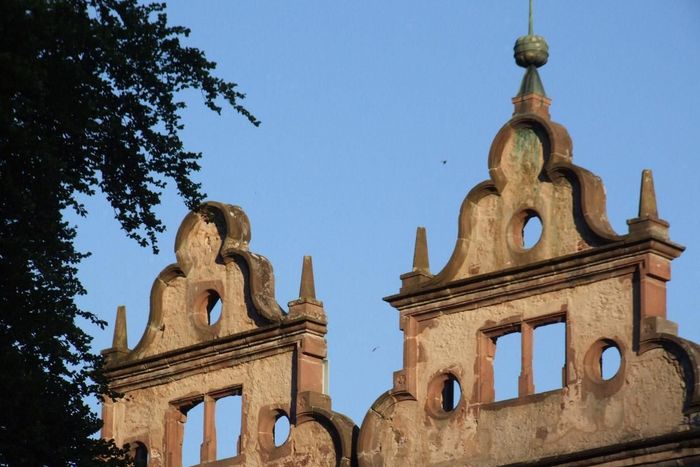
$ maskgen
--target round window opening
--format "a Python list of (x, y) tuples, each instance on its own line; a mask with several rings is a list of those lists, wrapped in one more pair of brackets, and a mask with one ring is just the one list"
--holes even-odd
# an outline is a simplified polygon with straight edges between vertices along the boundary
[(511, 241), (511, 246), (517, 250), (526, 251), (536, 246), (543, 234), (543, 223), (539, 214), (535, 210), (527, 208), (520, 211), (513, 216), (510, 223)]
[(617, 381), (619, 383), (625, 369), (624, 348), (616, 340), (609, 338), (601, 338), (592, 344), (584, 356), (585, 372), (587, 379), (595, 384), (599, 384)]
[(541, 220), (537, 214), (533, 212), (528, 212), (528, 214), (525, 218), (522, 228), (520, 246), (525, 249), (529, 249), (535, 246), (542, 236), (542, 224)]
[(280, 414), (277, 418), (274, 425), (273, 431), (273, 435), (275, 447), (282, 446), (288, 440), (290, 433), (290, 422), (288, 417), (284, 414)]
[(217, 292), (209, 290), (206, 304), (207, 316), (207, 325), (213, 325), (218, 322), (221, 316), (222, 310), (222, 301), (220, 297)]
[(603, 349), (600, 359), (600, 372), (602, 380), (611, 380), (618, 372), (621, 365), (621, 356), (619, 348), (613, 344)]
[(453, 374), (449, 372), (437, 374), (428, 385), (428, 401), (427, 405), (428, 411), (431, 415), (437, 418), (444, 418), (450, 416), (459, 406), (462, 396), (462, 389), (458, 378)]
[(456, 409), (461, 399), (461, 387), (458, 380), (454, 375), (448, 374), (445, 379), (441, 395), (442, 403), (442, 409), (446, 412), (450, 412)]

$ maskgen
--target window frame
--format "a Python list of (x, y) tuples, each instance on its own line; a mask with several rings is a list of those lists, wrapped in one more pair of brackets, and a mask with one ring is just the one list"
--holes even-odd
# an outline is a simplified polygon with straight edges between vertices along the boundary
[[(520, 316), (508, 319), (496, 325), (485, 326), (478, 330), (477, 357), (478, 379), (476, 399), (475, 403), (484, 404), (495, 404), (508, 401), (518, 401), (533, 395), (559, 391), (568, 385), (568, 381), (570, 329), (566, 305), (559, 311), (526, 319)], [(562, 388), (540, 393), (535, 392), (533, 373), (533, 344), (534, 330), (539, 327), (558, 323), (565, 323), (565, 346), (564, 365), (562, 369)], [(516, 332), (521, 333), (521, 358), (520, 371), (518, 379), (518, 396), (514, 398), (495, 401), (495, 386), (494, 363), (498, 338)]]

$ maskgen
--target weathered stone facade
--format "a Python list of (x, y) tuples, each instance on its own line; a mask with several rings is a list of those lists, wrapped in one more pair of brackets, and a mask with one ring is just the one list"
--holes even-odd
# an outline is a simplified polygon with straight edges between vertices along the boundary
[[(668, 239), (668, 224), (657, 217), (651, 172), (643, 172), (639, 218), (629, 220), (629, 234), (617, 236), (606, 222), (603, 187), (597, 177), (571, 163), (571, 142), (564, 128), (550, 121), (546, 111), (549, 102), (541, 95), (515, 99), (516, 113), (496, 136), (489, 157), (491, 179), (476, 186), (467, 196), (460, 212), (459, 237), (452, 256), (443, 270), (434, 277), (428, 272), (423, 233), (418, 236), (414, 271), (404, 275), (400, 294), (386, 298), (399, 311), (404, 337), (404, 368), (395, 374), (394, 387), (377, 400), (363, 422), (358, 443), (359, 465), (439, 465), (578, 464), (634, 465), (682, 459), (689, 464), (700, 462), (700, 433), (695, 431), (698, 391), (697, 345), (677, 337), (675, 325), (666, 320), (665, 284), (670, 278), (670, 262), (684, 249)], [(532, 371), (533, 330), (559, 321), (566, 324), (566, 347), (561, 389), (536, 394)], [(522, 361), (517, 398), (495, 402), (493, 362), (500, 336), (520, 332)], [(606, 381), (601, 374), (601, 353), (611, 346), (621, 354), (620, 370)], [(529, 249), (523, 248), (523, 226), (532, 216), (542, 220), (541, 238)], [(456, 380), (461, 388), (462, 400), (445, 402)]]
[[(285, 313), (275, 300), (273, 271), (267, 259), (249, 251), (250, 227), (246, 214), (238, 207), (212, 202), (184, 218), (175, 245), (177, 262), (165, 268), (153, 284), (148, 328), (134, 350), (126, 347), (125, 310), (119, 309), (113, 347), (106, 351), (110, 384), (126, 397), (103, 405), (104, 437), (133, 445), (143, 466), (180, 466), (184, 423), (191, 406), (204, 404), (204, 435), (200, 456), (202, 465), (335, 465), (386, 466), (509, 465), (700, 465), (700, 347), (677, 336), (676, 325), (666, 319), (666, 283), (670, 278), (670, 264), (684, 249), (669, 239), (667, 223), (658, 217), (651, 171), (643, 171), (638, 218), (628, 220), (629, 232), (617, 235), (607, 221), (603, 184), (597, 176), (572, 163), (572, 143), (565, 128), (549, 119), (549, 104), (535, 69), (546, 62), (546, 42), (530, 34), (516, 43), (516, 58), (527, 70), (512, 117), (495, 136), (488, 158), (490, 178), (470, 190), (460, 209), (458, 239), (448, 264), (437, 275), (430, 274), (425, 230), (418, 229), (413, 270), (402, 276), (401, 292), (385, 299), (398, 310), (404, 337), (404, 367), (395, 373), (393, 387), (377, 399), (358, 428), (350, 419), (332, 411), (330, 395), (325, 394), (326, 318), (322, 303), (316, 300), (310, 258), (304, 260), (300, 294)], [(539, 393), (533, 381), (533, 331), (556, 322), (566, 326), (561, 388)], [(494, 362), (501, 338), (514, 332), (520, 335), (521, 364), (517, 398), (495, 401)], [(218, 399), (231, 395), (242, 395), (242, 424), (237, 456), (217, 460), (215, 407)], [(619, 370), (606, 378), (602, 373), (602, 353), (610, 347), (620, 353)], [(278, 417), (288, 417), (292, 427), (287, 441), (275, 446), (273, 428)], [(526, 244), (523, 234), (527, 222), (541, 221), (541, 233), (534, 245)], [(220, 318), (213, 322), (209, 312), (218, 300), (223, 304)]]
[[(315, 299), (310, 258), (305, 258), (299, 299), (290, 303), (288, 312), (284, 313), (275, 300), (272, 269), (266, 258), (249, 251), (250, 227), (247, 217), (239, 207), (211, 202), (201, 212), (188, 214), (179, 229), (176, 241), (177, 262), (165, 268), (154, 282), (151, 294), (151, 311), (146, 331), (134, 350), (127, 350), (124, 311), (119, 311), (113, 347), (105, 352), (110, 363), (108, 375), (115, 390), (126, 394), (121, 400), (105, 403), (103, 409), (103, 436), (148, 451), (148, 466), (180, 466), (184, 425), (189, 410), (196, 404), (204, 403), (204, 437), (201, 447), (201, 463), (215, 465), (351, 465), (356, 428), (351, 420), (331, 410), (330, 398), (324, 392), (324, 373), (326, 318), (322, 303)], [(217, 400), (230, 395), (242, 395), (242, 423), (237, 456), (217, 461), (217, 444), (215, 410)], [(274, 444), (273, 426), (279, 417), (288, 417), (293, 423), (289, 439), (279, 447)], [(209, 312), (219, 299), (223, 309), (218, 320), (210, 323)]]

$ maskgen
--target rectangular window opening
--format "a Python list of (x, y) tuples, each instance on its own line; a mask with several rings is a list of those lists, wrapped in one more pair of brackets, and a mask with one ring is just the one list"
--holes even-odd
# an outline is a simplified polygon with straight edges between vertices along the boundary
[(201, 400), (180, 409), (186, 417), (183, 436), (182, 449), (182, 465), (187, 466), (200, 465), (200, 450), (203, 438), (204, 414), (204, 405)]
[(240, 441), (242, 417), (242, 396), (239, 394), (232, 394), (216, 399), (216, 422), (217, 444), (217, 460), (225, 459), (237, 456), (240, 452)]
[(561, 388), (564, 386), (564, 382), (566, 355), (566, 326), (565, 322), (558, 322), (538, 326), (534, 328), (533, 345), (533, 368), (534, 386), (535, 392), (539, 393)]
[(493, 365), (495, 401), (517, 398), (519, 393), (518, 386), (519, 377), (521, 369), (521, 332), (512, 332), (491, 338), (495, 341), (495, 352)]

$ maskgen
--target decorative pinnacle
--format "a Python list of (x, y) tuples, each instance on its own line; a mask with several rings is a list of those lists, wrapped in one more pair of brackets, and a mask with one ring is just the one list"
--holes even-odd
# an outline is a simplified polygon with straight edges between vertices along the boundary
[(303, 259), (299, 298), (288, 303), (289, 309), (288, 317), (292, 319), (301, 318), (313, 319), (320, 322), (327, 323), (327, 319), (323, 307), (323, 303), (316, 299), (312, 260), (311, 256), (304, 256)]
[(303, 261), (301, 280), (299, 298), (303, 300), (316, 300), (315, 288), (313, 271), (312, 260), (311, 256), (304, 256)]
[(122, 305), (117, 307), (117, 313), (113, 338), (112, 348), (116, 350), (124, 351), (128, 350), (127, 338), (126, 315), (126, 307)]
[(638, 216), (627, 221), (630, 235), (643, 238), (654, 237), (661, 238), (665, 240), (669, 240), (669, 223), (659, 218), (658, 214), (656, 198), (651, 170), (645, 169), (642, 173)]
[(528, 35), (519, 37), (516, 42), (514, 48), (514, 57), (518, 65), (527, 69), (523, 78), (520, 89), (517, 96), (520, 97), (529, 94), (537, 94), (546, 97), (545, 91), (538, 73), (537, 69), (547, 63), (548, 57), (548, 45), (543, 37), (534, 34), (533, 21), (533, 2), (530, 0), (529, 5), (529, 14)]
[(427, 236), (425, 227), (417, 227), (413, 263), (413, 271), (430, 274), (429, 267), (429, 259), (427, 241)]
[(658, 215), (655, 191), (654, 187), (652, 171), (646, 168), (642, 173), (638, 218), (647, 218), (658, 219)]

